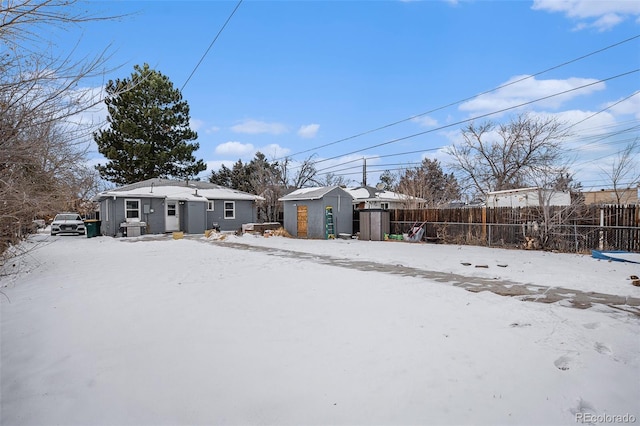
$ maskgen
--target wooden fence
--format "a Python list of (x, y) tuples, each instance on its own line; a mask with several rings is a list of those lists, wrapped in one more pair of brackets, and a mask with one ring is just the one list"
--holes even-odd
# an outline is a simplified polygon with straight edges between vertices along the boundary
[(592, 249), (621, 250), (640, 252), (640, 205), (627, 205), (625, 206), (583, 206), (578, 209), (563, 207), (549, 207), (545, 210), (540, 208), (511, 208), (507, 207), (495, 208), (479, 207), (473, 208), (397, 210), (390, 210), (390, 230), (392, 234), (408, 233), (413, 226), (425, 224), (425, 240), (456, 244), (510, 247), (542, 248), (567, 252), (588, 252)]

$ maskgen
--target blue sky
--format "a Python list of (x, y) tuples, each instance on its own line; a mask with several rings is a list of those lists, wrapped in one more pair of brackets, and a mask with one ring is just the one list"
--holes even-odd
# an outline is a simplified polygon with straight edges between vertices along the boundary
[[(640, 34), (640, 2), (575, 0), (503, 1), (243, 1), (188, 82), (188, 78), (238, 3), (221, 1), (93, 1), (83, 7), (98, 15), (127, 15), (118, 20), (88, 23), (70, 30), (54, 32), (50, 36), (62, 52), (75, 47), (74, 56), (109, 50), (113, 69), (105, 79), (130, 77), (134, 65), (146, 63), (169, 77), (191, 107), (192, 128), (197, 131), (200, 148), (196, 155), (210, 167), (203, 177), (224, 163), (229, 166), (239, 159), (249, 161), (258, 150), (273, 160), (287, 155), (298, 161), (314, 154), (319, 171), (343, 174), (355, 184), (361, 182), (363, 157), (367, 159), (369, 184), (375, 184), (381, 171), (411, 166), (425, 157), (439, 159), (445, 166), (450, 160), (440, 149), (459, 140), (464, 120), (507, 122), (516, 113), (551, 114), (570, 124), (581, 122), (573, 128), (574, 139), (566, 142), (567, 155), (573, 160), (572, 169), (586, 188), (608, 186), (606, 172), (619, 151), (640, 135), (640, 94), (631, 96), (640, 89), (640, 37), (621, 43)], [(492, 113), (582, 86), (587, 87), (499, 113)], [(523, 81), (483, 95), (474, 96), (519, 79)], [(104, 81), (91, 81), (88, 85), (102, 86)], [(551, 68), (555, 68), (531, 78), (523, 78)], [(100, 154), (93, 152), (93, 162), (99, 161)], [(561, 65), (586, 55), (584, 59)]]

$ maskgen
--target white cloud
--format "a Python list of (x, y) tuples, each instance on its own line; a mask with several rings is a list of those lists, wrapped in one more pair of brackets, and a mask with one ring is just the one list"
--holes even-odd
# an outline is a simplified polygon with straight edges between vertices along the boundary
[[(523, 105), (534, 100), (543, 98), (597, 82), (597, 79), (577, 78), (570, 78), (563, 80), (539, 80), (522, 75), (514, 77), (501, 85), (507, 86), (490, 93), (484, 94), (460, 105), (459, 110), (467, 111), (474, 115), (485, 114), (510, 108), (514, 108), (520, 105), (531, 109), (531, 104)], [(576, 97), (590, 94), (596, 91), (605, 89), (605, 83), (598, 83), (571, 92), (535, 102), (535, 107), (542, 108), (558, 109), (566, 102)]]
[(260, 148), (257, 150), (264, 154), (268, 160), (281, 158), (287, 156), (291, 151), (290, 149), (282, 147), (277, 144), (270, 144)]
[(223, 165), (230, 169), (232, 168), (235, 161), (229, 160), (221, 160), (223, 161), (215, 160), (216, 161), (210, 160), (212, 161), (206, 161), (207, 169), (205, 173), (205, 175), (209, 176), (211, 171), (218, 171), (221, 167)]
[(563, 13), (569, 18), (581, 21), (573, 28), (576, 30), (592, 27), (602, 31), (608, 30), (619, 24), (629, 17), (636, 17), (636, 20), (640, 15), (640, 2), (631, 0), (612, 0), (604, 1), (582, 0), (535, 0), (531, 9), (557, 13)]
[(82, 103), (93, 104), (90, 108), (82, 109), (76, 114), (65, 120), (69, 123), (72, 123), (81, 127), (105, 128), (109, 126), (106, 120), (108, 113), (104, 99), (106, 95), (102, 87), (81, 87), (70, 92), (65, 100), (70, 103), (78, 104), (78, 99)]
[(254, 150), (254, 146), (251, 144), (244, 144), (240, 142), (231, 141), (218, 145), (215, 149), (215, 153), (219, 155), (226, 155), (243, 156), (252, 153)]
[(193, 130), (197, 132), (204, 124), (204, 121), (197, 119), (191, 118), (189, 121), (189, 127)]
[(640, 119), (640, 91), (632, 97), (614, 106), (615, 102), (610, 102), (606, 107), (611, 107), (611, 111), (616, 114), (625, 115), (633, 115), (636, 119)]
[(98, 153), (99, 156), (88, 158), (85, 162), (87, 167), (93, 169), (95, 166), (100, 165), (105, 165), (108, 161), (105, 157), (99, 154)]
[(298, 132), (297, 132), (300, 137), (305, 138), (314, 138), (319, 130), (320, 126), (319, 124), (310, 124), (308, 125), (304, 125), (299, 128)]
[(411, 119), (411, 121), (418, 124), (419, 126), (424, 127), (434, 127), (438, 125), (438, 121), (428, 116), (421, 116), (419, 117), (415, 117)]
[(289, 132), (286, 126), (280, 123), (271, 123), (255, 120), (249, 119), (243, 121), (240, 123), (231, 127), (231, 130), (238, 133), (253, 134), (270, 134), (277, 135)]

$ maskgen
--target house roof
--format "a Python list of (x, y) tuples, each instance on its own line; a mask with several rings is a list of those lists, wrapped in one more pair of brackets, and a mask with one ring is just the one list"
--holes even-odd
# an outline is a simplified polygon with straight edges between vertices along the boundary
[(395, 202), (411, 200), (416, 201), (426, 201), (423, 199), (398, 193), (392, 191), (380, 190), (376, 188), (368, 186), (360, 186), (362, 187), (346, 188), (344, 190), (351, 195), (355, 202), (366, 201), (382, 201)]
[(507, 189), (509, 190), (491, 191), (487, 192), (487, 195), (507, 195), (541, 191), (548, 192), (558, 192), (556, 193), (568, 192), (566, 191), (554, 190), (549, 188), (531, 187), (524, 187), (526, 188)]
[(106, 198), (113, 197), (138, 197), (169, 198), (188, 201), (200, 201), (216, 199), (233, 200), (264, 200), (264, 198), (259, 196), (207, 182), (199, 181), (182, 181), (156, 178), (143, 181), (101, 192), (94, 197), (95, 201)]
[(294, 191), (285, 196), (279, 198), (279, 201), (304, 200), (312, 200), (321, 199), (325, 195), (330, 192), (336, 189), (344, 190), (338, 186), (327, 186), (325, 187), (319, 187), (301, 188)]
[(540, 189), (537, 187), (527, 187), (523, 188), (520, 188), (503, 190), (495, 191), (490, 191), (485, 194), (489, 195), (493, 195), (512, 194), (516, 194), (520, 193), (537, 191)]

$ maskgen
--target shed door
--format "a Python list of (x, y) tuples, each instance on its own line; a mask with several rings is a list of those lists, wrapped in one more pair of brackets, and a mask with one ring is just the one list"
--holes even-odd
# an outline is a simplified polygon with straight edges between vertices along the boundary
[(308, 221), (307, 206), (297, 206), (297, 237), (302, 237), (307, 238), (307, 225)]

